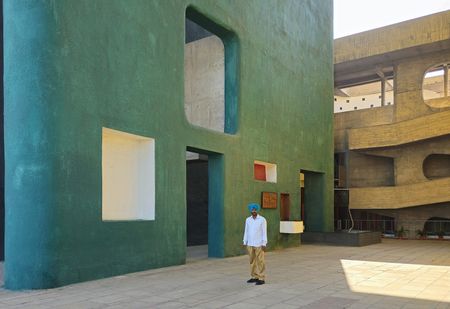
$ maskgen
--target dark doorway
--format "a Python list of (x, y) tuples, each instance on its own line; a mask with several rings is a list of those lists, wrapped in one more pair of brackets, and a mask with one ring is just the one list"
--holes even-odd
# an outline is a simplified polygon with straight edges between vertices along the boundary
[(208, 245), (208, 157), (209, 156), (193, 152), (187, 152), (186, 169), (186, 177), (187, 219), (187, 246), (191, 246)]
[[(187, 254), (187, 259), (191, 259), (190, 253), (197, 251), (195, 259), (210, 257), (224, 257), (224, 194), (223, 190), (224, 186), (224, 159), (223, 154), (213, 152), (197, 148), (187, 147), (186, 158), (186, 243), (188, 247)], [(199, 256), (198, 246), (201, 246), (201, 252), (203, 256)]]
[(305, 176), (303, 172), (300, 172), (300, 208), (301, 220), (304, 221), (305, 221), (305, 199), (304, 180), (304, 176)]
[(300, 171), (301, 183), (301, 191), (302, 195), (301, 200), (303, 216), (302, 218), (305, 225), (305, 231), (310, 232), (319, 232), (323, 231), (324, 227), (324, 173), (303, 170)]

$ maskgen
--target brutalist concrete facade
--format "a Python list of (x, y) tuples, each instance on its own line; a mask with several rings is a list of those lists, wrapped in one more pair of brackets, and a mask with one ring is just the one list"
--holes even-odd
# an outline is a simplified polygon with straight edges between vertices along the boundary
[[(300, 169), (314, 172), (306, 207), (305, 226), (311, 231), (332, 231), (333, 146), (332, 95), (332, 1), (265, 0), (229, 1), (183, 0), (170, 1), (126, 0), (93, 1), (89, 0), (32, 1), (6, 0), (4, 4), (5, 76), (5, 183), (6, 220), (5, 285), (9, 289), (46, 288), (148, 269), (185, 263), (186, 253), (186, 150), (194, 150), (209, 155), (209, 256), (222, 257), (244, 254), (240, 247), (247, 202), (260, 201), (262, 191), (289, 193), (291, 201), (290, 220), (300, 220)], [(188, 122), (184, 108), (184, 57), (186, 16), (218, 36), (225, 45), (225, 125), (222, 133), (195, 126)], [(139, 220), (103, 220), (102, 182), (105, 167), (102, 162), (105, 140), (116, 136), (133, 144), (148, 143), (154, 160), (148, 164), (154, 167), (154, 211)], [(279, 230), (280, 214), (279, 207), (261, 211), (268, 221), (269, 249), (299, 245), (299, 235), (280, 235)], [(254, 160), (277, 164), (277, 183), (256, 181), (253, 176)]]
[[(336, 181), (337, 186), (344, 190), (348, 190), (348, 205), (351, 210), (363, 210), (396, 219), (397, 228), (403, 227), (409, 231), (409, 236), (414, 237), (415, 230), (423, 230), (425, 221), (433, 217), (450, 219), (450, 99), (448, 91), (448, 66), (450, 59), (450, 11), (428, 16), (342, 38), (335, 40), (335, 88), (339, 89), (368, 82), (381, 81), (386, 77), (393, 78), (394, 104), (378, 107), (335, 114), (335, 154), (341, 158), (335, 161), (340, 165), (341, 174)], [(437, 65), (443, 67), (444, 83), (447, 83), (444, 96), (434, 99), (425, 99), (423, 85), (426, 72)]]

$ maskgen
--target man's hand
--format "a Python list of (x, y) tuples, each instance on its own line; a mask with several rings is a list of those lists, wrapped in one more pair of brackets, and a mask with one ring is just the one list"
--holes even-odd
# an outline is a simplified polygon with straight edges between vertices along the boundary
[(266, 246), (261, 246), (262, 249), (265, 253), (266, 249)]

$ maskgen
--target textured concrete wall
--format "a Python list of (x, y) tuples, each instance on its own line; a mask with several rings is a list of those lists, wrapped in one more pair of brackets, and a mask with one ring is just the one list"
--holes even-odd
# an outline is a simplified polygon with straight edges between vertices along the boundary
[[(403, 185), (426, 181), (428, 180), (425, 176), (423, 169), (424, 160), (431, 154), (448, 154), (450, 150), (450, 137), (447, 135), (413, 143), (409, 143), (392, 147), (369, 149), (364, 150), (364, 154), (382, 156), (392, 158), (396, 162), (394, 166), (390, 167), (394, 169), (395, 181), (395, 185)], [(446, 169), (445, 165), (441, 168)]]
[[(367, 72), (385, 67), (394, 68), (394, 78), (395, 104), (389, 120), (386, 113), (377, 113), (376, 109), (338, 114), (335, 115), (335, 152), (349, 151), (348, 172), (350, 185), (349, 200), (350, 208), (375, 210), (386, 209), (395, 209), (391, 214), (402, 208), (426, 212), (434, 203), (445, 203), (450, 201), (449, 177), (430, 180), (424, 174), (424, 160), (431, 154), (448, 154), (450, 147), (450, 109), (431, 107), (423, 101), (422, 86), (424, 75), (429, 68), (450, 61), (450, 11), (449, 11), (335, 40), (335, 67), (340, 68), (343, 75), (362, 71)], [(380, 184), (373, 186), (383, 171), (394, 176), (394, 187)], [(446, 174), (447, 165), (443, 164), (440, 168), (434, 163), (433, 174)], [(391, 158), (392, 161), (372, 161), (371, 155)], [(448, 209), (440, 208), (441, 216), (448, 214)], [(368, 173), (363, 173), (364, 168)]]
[(334, 47), (334, 63), (341, 63), (375, 56), (410, 48), (416, 48), (420, 50), (420, 46), (432, 43), (444, 41), (450, 39), (450, 11), (446, 11), (421, 18), (411, 20), (377, 29), (364, 32), (335, 40)]
[(188, 43), (186, 44), (184, 57), (185, 61), (184, 68), (185, 83), (184, 87), (185, 93), (185, 110), (187, 119), (191, 124), (217, 131), (224, 132), (225, 110), (225, 78), (224, 55), (224, 47), (222, 41), (216, 36), (212, 36)]
[(416, 231), (419, 230), (423, 230), (425, 222), (429, 219), (433, 217), (450, 218), (450, 203), (440, 203), (436, 204), (423, 206), (411, 207), (401, 209), (389, 210), (376, 210), (373, 212), (383, 215), (391, 217), (395, 219), (397, 224), (397, 229), (399, 229), (403, 226), (405, 230), (408, 230), (406, 237), (410, 238), (417, 238)]
[[(436, 153), (430, 155), (426, 157), (423, 163), (423, 172), (425, 177), (429, 179), (435, 179), (447, 177), (450, 177), (450, 154), (444, 154)], [(450, 150), (450, 146), (449, 144), (447, 150)]]
[[(395, 169), (395, 180), (398, 185), (410, 184), (429, 180), (425, 176), (423, 165), (426, 158), (431, 154), (450, 154), (450, 136), (444, 136), (446, 137), (437, 138), (419, 143), (406, 145), (398, 149), (398, 150), (394, 156), (396, 164)], [(446, 165), (441, 167), (445, 169)]]
[(436, 203), (441, 203), (450, 201), (450, 190), (448, 189), (450, 185), (450, 178), (442, 178), (444, 179), (433, 180), (416, 183), (408, 185), (384, 187), (350, 188), (349, 193), (349, 207), (352, 209), (365, 209), (369, 210), (376, 209), (396, 209), (415, 206), (428, 205)]
[(394, 185), (394, 158), (362, 154), (355, 152), (349, 152), (348, 179), (348, 183), (349, 187), (367, 187), (390, 186)]
[(335, 152), (342, 152), (348, 149), (347, 136), (347, 130), (352, 128), (369, 127), (392, 123), (394, 116), (394, 106), (386, 106), (378, 108), (338, 113), (334, 114), (334, 142)]
[(429, 69), (439, 64), (450, 62), (450, 49), (447, 50), (428, 54), (400, 61), (396, 66), (395, 90), (394, 94), (395, 100), (395, 121), (399, 122), (405, 120), (412, 119), (429, 114), (433, 112), (440, 112), (449, 108), (439, 109), (433, 109), (424, 103), (422, 91), (422, 85), (425, 73)]
[(450, 134), (450, 110), (442, 112), (418, 117), (406, 121), (396, 122), (388, 125), (372, 126), (365, 126), (361, 128), (348, 129), (348, 148), (353, 150), (396, 146), (419, 141)]
[[(320, 198), (311, 210), (311, 226), (320, 231), (332, 231), (333, 188), (332, 91), (332, 1), (276, 1), (266, 0), (229, 1), (187, 0), (172, 1), (122, 0), (98, 1), (47, 0), (35, 1), (8, 0), (4, 2), (5, 64), (5, 128), (6, 232), (5, 283), (8, 288), (43, 288), (159, 267), (185, 263), (186, 244), (186, 148), (208, 152), (209, 164), (209, 197), (210, 230), (209, 249), (214, 257), (244, 254), (240, 246), (247, 203), (260, 200), (262, 191), (291, 193), (291, 219), (299, 219), (300, 210), (299, 173), (302, 169), (321, 173)], [(209, 25), (221, 25), (219, 33), (233, 34), (233, 60), (237, 65), (230, 76), (236, 79), (226, 94), (235, 94), (233, 110), (235, 124), (229, 135), (191, 125), (186, 119), (184, 105), (184, 75), (185, 17), (188, 4), (207, 16)], [(155, 139), (155, 172), (156, 194), (154, 221), (102, 222), (101, 217), (101, 146), (102, 126)], [(278, 208), (261, 211), (268, 221), (269, 249), (299, 244), (299, 236), (279, 235), (280, 214)], [(259, 182), (253, 179), (253, 160), (277, 163), (278, 183)]]

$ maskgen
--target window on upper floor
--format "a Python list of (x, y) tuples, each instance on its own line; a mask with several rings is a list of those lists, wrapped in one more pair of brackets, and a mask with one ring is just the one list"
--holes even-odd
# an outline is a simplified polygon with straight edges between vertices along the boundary
[(432, 67), (425, 72), (423, 80), (422, 93), (424, 102), (429, 106), (435, 108), (443, 108), (450, 107), (450, 96), (449, 89), (450, 87), (448, 75), (448, 71), (450, 63), (446, 63), (438, 65)]
[(230, 134), (235, 134), (237, 130), (237, 91), (238, 83), (237, 79), (238, 49), (237, 38), (231, 31), (217, 24), (210, 19), (193, 8), (189, 7), (186, 11), (185, 30), (184, 76), (185, 96), (184, 104), (186, 117), (190, 124), (200, 127)]
[(383, 80), (379, 80), (374, 82), (370, 82), (348, 87), (335, 89), (334, 104), (334, 113), (360, 110), (365, 109), (384, 106), (393, 104), (394, 100), (394, 79), (385, 79), (383, 84)]

